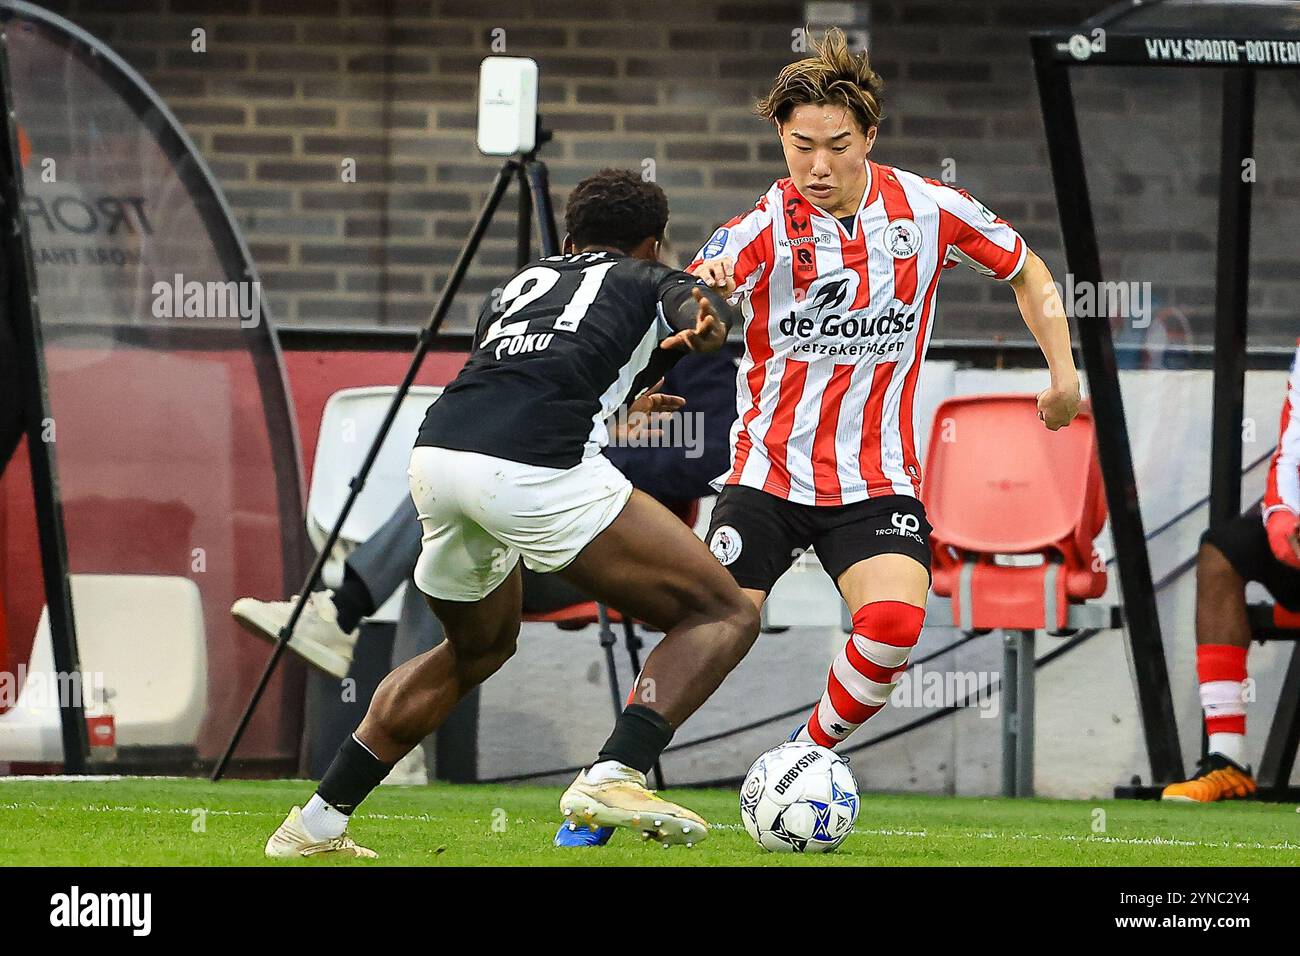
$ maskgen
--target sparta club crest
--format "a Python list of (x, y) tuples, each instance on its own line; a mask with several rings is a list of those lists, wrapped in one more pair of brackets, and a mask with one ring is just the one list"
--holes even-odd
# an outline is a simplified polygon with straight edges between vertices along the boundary
[(884, 245), (886, 249), (894, 258), (901, 259), (911, 258), (916, 255), (919, 250), (921, 242), (921, 233), (919, 228), (912, 219), (897, 219), (889, 222), (884, 231)]
[(727, 566), (736, 560), (742, 551), (743, 543), (738, 531), (733, 526), (725, 525), (717, 529), (712, 536), (709, 546), (712, 553), (722, 565)]

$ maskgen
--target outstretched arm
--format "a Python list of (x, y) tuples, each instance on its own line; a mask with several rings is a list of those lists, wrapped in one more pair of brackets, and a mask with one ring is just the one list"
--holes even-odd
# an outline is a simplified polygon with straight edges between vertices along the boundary
[(1038, 395), (1039, 417), (1051, 431), (1066, 426), (1076, 416), (1080, 401), (1080, 385), (1072, 354), (1068, 322), (1062, 302), (1049, 270), (1038, 255), (1029, 250), (1022, 268), (1010, 282), (1014, 290), (1021, 316), (1037, 342), (1047, 362), (1052, 384)]
[(682, 281), (669, 287), (662, 296), (660, 303), (665, 319), (675, 333), (660, 344), (662, 348), (686, 351), (713, 352), (723, 347), (730, 328), (740, 319), (739, 310), (732, 306), (716, 291), (696, 282)]
[(1012, 227), (965, 191), (944, 183), (926, 179), (924, 187), (940, 207), (942, 220), (950, 238), (949, 252), (980, 273), (1011, 282), (1021, 315), (1045, 356), (1052, 383), (1038, 395), (1038, 416), (1053, 431), (1068, 425), (1076, 415), (1080, 401), (1079, 379), (1072, 357), (1067, 317), (1049, 270)]

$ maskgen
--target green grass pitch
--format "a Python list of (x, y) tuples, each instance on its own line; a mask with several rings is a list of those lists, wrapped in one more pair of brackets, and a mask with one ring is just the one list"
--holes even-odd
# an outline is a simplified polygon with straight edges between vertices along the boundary
[[(427, 787), (383, 787), (370, 797), (353, 820), (353, 836), (381, 854), (379, 861), (336, 861), (348, 865), (741, 865), (1005, 865), (1300, 866), (1300, 816), (1290, 804), (1232, 803), (1204, 806), (1125, 801), (1016, 800), (864, 794), (856, 830), (837, 853), (821, 856), (779, 855), (762, 852), (741, 828), (736, 794), (723, 790), (677, 790), (664, 793), (700, 811), (715, 827), (705, 845), (665, 849), (619, 831), (607, 848), (557, 849), (550, 845), (557, 823), (558, 787), (436, 785)], [(305, 802), (315, 788), (305, 781), (228, 781), (216, 785), (196, 779), (133, 778), (101, 781), (0, 780), (0, 859), (6, 865), (337, 865), (332, 861), (266, 861), (262, 846), (292, 804)]]

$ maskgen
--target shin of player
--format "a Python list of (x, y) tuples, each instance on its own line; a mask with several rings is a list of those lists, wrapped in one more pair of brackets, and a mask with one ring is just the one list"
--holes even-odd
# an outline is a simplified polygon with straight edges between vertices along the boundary
[(853, 615), (853, 633), (832, 663), (823, 695), (797, 739), (808, 739), (822, 746), (831, 747), (843, 740), (885, 706), (900, 674), (907, 668), (910, 653), (918, 641), (925, 613), (924, 608), (898, 601), (880, 600), (864, 604)]

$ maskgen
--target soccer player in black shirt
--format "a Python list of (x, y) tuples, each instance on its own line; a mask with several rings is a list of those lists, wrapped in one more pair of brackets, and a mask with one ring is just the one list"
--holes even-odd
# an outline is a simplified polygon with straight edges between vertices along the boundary
[(512, 277), (480, 316), (470, 360), (429, 410), (410, 462), (411, 493), (423, 528), (423, 550), (414, 577), (444, 627), (447, 641), (394, 670), (380, 685), (359, 728), (343, 745), (305, 809), (294, 808), (265, 846), (268, 856), (374, 855), (347, 834), (348, 816), (399, 759), (443, 722), (461, 696), (496, 672), (514, 653), (521, 617), (520, 557), (531, 570), (558, 573), (580, 590), (666, 633), (646, 661), (633, 696), (595, 760), (564, 793), (559, 807), (570, 821), (592, 828), (629, 827), (661, 843), (694, 844), (708, 835), (705, 820), (647, 790), (644, 777), (681, 723), (705, 701), (748, 650), (759, 632), (758, 614), (726, 570), (683, 522), (631, 484), (599, 451), (607, 440), (605, 421), (631, 394), (639, 394), (683, 353), (720, 350), (737, 313), (718, 294), (657, 260), (669, 212), (663, 190), (628, 171), (605, 170), (579, 183), (567, 201), (565, 254), (536, 261)]

